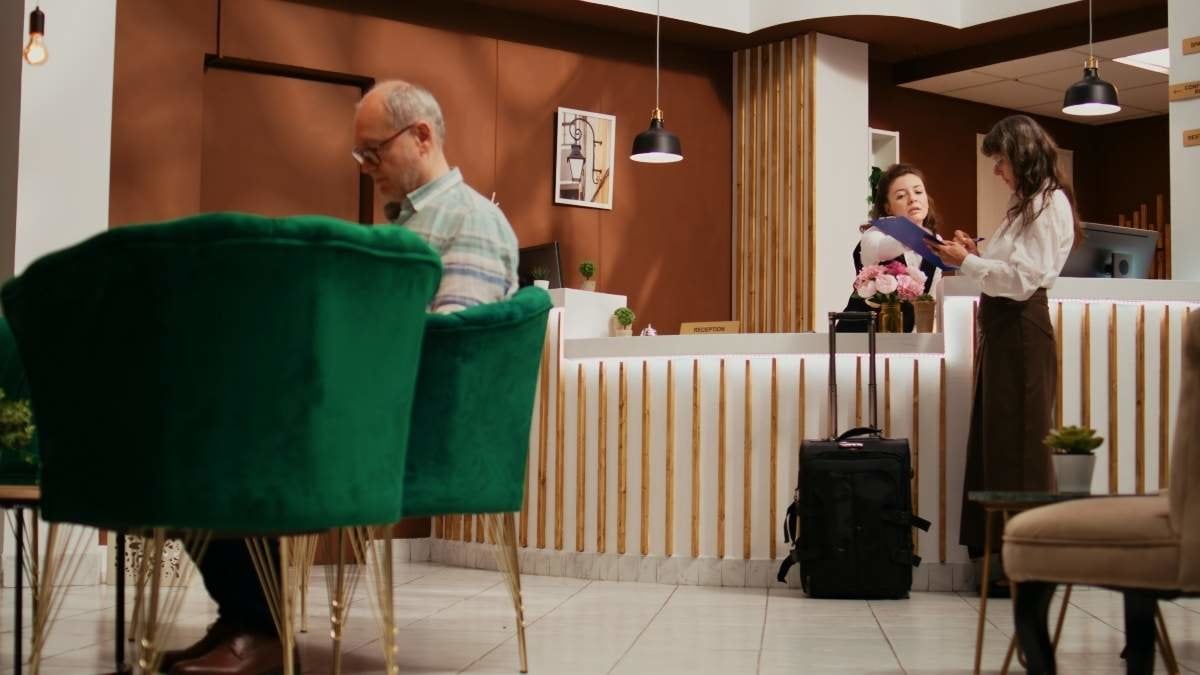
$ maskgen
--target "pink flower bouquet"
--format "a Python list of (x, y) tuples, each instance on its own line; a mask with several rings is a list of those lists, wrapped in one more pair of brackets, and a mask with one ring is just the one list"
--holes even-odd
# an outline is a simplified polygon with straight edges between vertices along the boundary
[(895, 302), (912, 302), (925, 292), (926, 275), (918, 269), (909, 268), (900, 262), (893, 261), (886, 264), (865, 266), (856, 278), (854, 284), (855, 294), (874, 306)]

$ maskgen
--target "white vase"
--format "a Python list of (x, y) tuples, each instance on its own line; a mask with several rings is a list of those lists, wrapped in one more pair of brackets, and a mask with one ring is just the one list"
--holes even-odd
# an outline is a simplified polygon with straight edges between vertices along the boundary
[(549, 280), (545, 280), (535, 279), (533, 283), (536, 287), (549, 290)]
[(1056, 454), (1052, 456), (1054, 464), (1057, 488), (1059, 493), (1090, 493), (1095, 459), (1094, 454)]
[(596, 288), (596, 284), (595, 280), (585, 280), (582, 284), (582, 290), (590, 292), (595, 292)]
[(615, 337), (628, 337), (632, 336), (632, 332), (631, 328), (617, 328), (613, 331)]

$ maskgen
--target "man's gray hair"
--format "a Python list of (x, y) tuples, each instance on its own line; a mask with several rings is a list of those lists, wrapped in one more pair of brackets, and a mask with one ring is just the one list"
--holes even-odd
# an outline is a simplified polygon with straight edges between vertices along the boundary
[(395, 129), (400, 129), (420, 119), (428, 120), (435, 133), (437, 145), (443, 146), (446, 136), (445, 125), (441, 109), (435, 97), (424, 87), (400, 80), (392, 80), (378, 83), (374, 88), (383, 92), (383, 105)]

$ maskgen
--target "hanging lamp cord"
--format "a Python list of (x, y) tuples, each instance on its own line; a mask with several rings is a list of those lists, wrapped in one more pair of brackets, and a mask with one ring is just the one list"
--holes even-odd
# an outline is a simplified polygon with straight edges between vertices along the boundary
[(661, 0), (657, 0), (656, 7), (656, 66), (655, 70), (656, 80), (656, 99), (655, 106), (656, 110), (660, 108), (659, 96), (660, 82), (660, 35), (661, 13)]

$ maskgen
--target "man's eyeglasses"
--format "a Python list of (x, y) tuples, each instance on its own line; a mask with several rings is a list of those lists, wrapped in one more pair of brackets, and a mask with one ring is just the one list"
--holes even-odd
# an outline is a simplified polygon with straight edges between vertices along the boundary
[(353, 148), (351, 152), (352, 157), (361, 165), (378, 166), (381, 162), (380, 152), (384, 151), (388, 145), (400, 136), (415, 126), (415, 122), (404, 127), (386, 139), (373, 146), (357, 148)]

